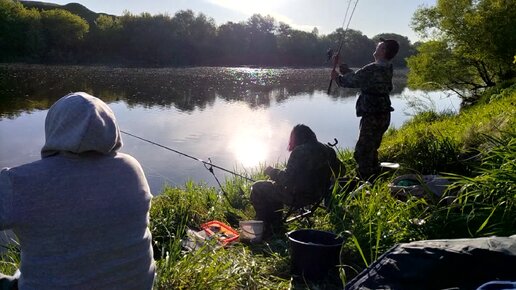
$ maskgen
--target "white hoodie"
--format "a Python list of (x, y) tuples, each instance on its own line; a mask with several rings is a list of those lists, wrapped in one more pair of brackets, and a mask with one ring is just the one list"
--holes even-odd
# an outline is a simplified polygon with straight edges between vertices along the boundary
[(151, 195), (148, 184), (140, 164), (131, 156), (116, 152), (122, 145), (119, 129), (112, 111), (104, 102), (85, 93), (73, 93), (58, 100), (49, 110), (45, 123), (46, 142), (42, 150), (42, 160), (12, 168), (4, 168), (0, 174), (0, 230), (12, 229), (19, 239), (21, 255), (19, 290), (31, 289), (151, 289), (155, 273), (150, 234), (148, 227)]

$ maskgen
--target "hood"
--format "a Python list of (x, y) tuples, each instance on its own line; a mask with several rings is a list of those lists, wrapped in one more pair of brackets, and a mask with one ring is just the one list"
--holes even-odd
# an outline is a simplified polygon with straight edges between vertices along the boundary
[(48, 157), (63, 151), (75, 153), (96, 152), (103, 154), (109, 154), (116, 151), (121, 148), (122, 142), (118, 125), (113, 112), (103, 101), (84, 92), (76, 92), (63, 97), (51, 106), (47, 114), (45, 122), (45, 144), (41, 151), (42, 158)]

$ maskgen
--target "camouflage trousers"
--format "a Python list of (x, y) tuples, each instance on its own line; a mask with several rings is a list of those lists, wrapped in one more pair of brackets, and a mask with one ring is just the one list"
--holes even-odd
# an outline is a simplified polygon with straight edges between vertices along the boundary
[(274, 181), (266, 180), (268, 181), (257, 181), (252, 185), (250, 199), (256, 213), (255, 219), (264, 221), (267, 224), (276, 224), (282, 221), (283, 213), (283, 207), (285, 206), (299, 208), (297, 207), (302, 207), (312, 203), (320, 199), (320, 194), (316, 192), (301, 194), (303, 193), (295, 193), (285, 189), (281, 186), (277, 185)]
[(362, 117), (360, 123), (360, 132), (358, 140), (355, 147), (354, 157), (358, 166), (358, 172), (361, 179), (368, 180), (373, 178), (380, 173), (380, 169), (378, 157), (378, 150), (381, 144), (383, 135), (387, 130), (389, 126), (391, 116), (390, 111), (386, 113), (380, 113), (372, 115), (367, 115)]
[(257, 181), (252, 185), (250, 199), (256, 213), (255, 219), (264, 221), (266, 223), (273, 223), (282, 222), (283, 204), (292, 204), (294, 199), (294, 195), (284, 190), (273, 181)]

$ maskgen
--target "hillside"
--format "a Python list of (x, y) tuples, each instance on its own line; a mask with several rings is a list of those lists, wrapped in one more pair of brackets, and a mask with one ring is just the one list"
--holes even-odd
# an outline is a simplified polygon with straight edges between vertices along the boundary
[(97, 18), (101, 15), (110, 15), (105, 13), (97, 13), (90, 10), (86, 7), (78, 3), (71, 3), (64, 5), (62, 5), (51, 3), (36, 1), (19, 1), (27, 8), (34, 8), (41, 11), (43, 10), (60, 9), (66, 10), (72, 13), (77, 15), (86, 20), (91, 27), (96, 27), (93, 25)]

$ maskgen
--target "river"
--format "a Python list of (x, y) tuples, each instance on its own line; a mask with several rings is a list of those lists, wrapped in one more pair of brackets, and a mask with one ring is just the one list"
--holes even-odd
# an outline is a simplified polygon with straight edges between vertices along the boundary
[[(114, 111), (121, 129), (136, 135), (222, 167), (242, 172), (255, 170), (261, 166), (284, 162), (288, 157), (287, 146), (290, 129), (300, 122), (312, 128), (320, 141), (331, 142), (336, 138), (340, 148), (353, 148), (357, 139), (359, 119), (355, 116), (354, 107), (357, 95), (357, 90), (337, 88), (334, 84), (331, 95), (326, 94), (330, 72), (328, 68), (299, 69), (275, 68), (216, 68), (208, 67), (186, 68), (132, 68), (26, 65), (5, 65), (0, 65), (0, 167), (12, 167), (39, 159), (44, 140), (44, 120), (50, 104), (70, 92), (83, 91), (103, 99)], [(130, 154), (140, 161), (149, 181), (153, 194), (159, 194), (165, 184), (182, 187), (189, 180), (216, 186), (216, 181), (202, 163), (124, 134), (122, 152)], [(459, 111), (460, 98), (447, 92), (424, 92), (406, 89), (406, 71), (395, 71), (395, 88), (391, 96), (393, 107), (391, 126), (398, 128), (417, 110), (426, 107), (439, 111)], [(216, 169), (214, 173), (222, 181), (232, 175)], [(409, 104), (420, 103), (415, 109)]]

